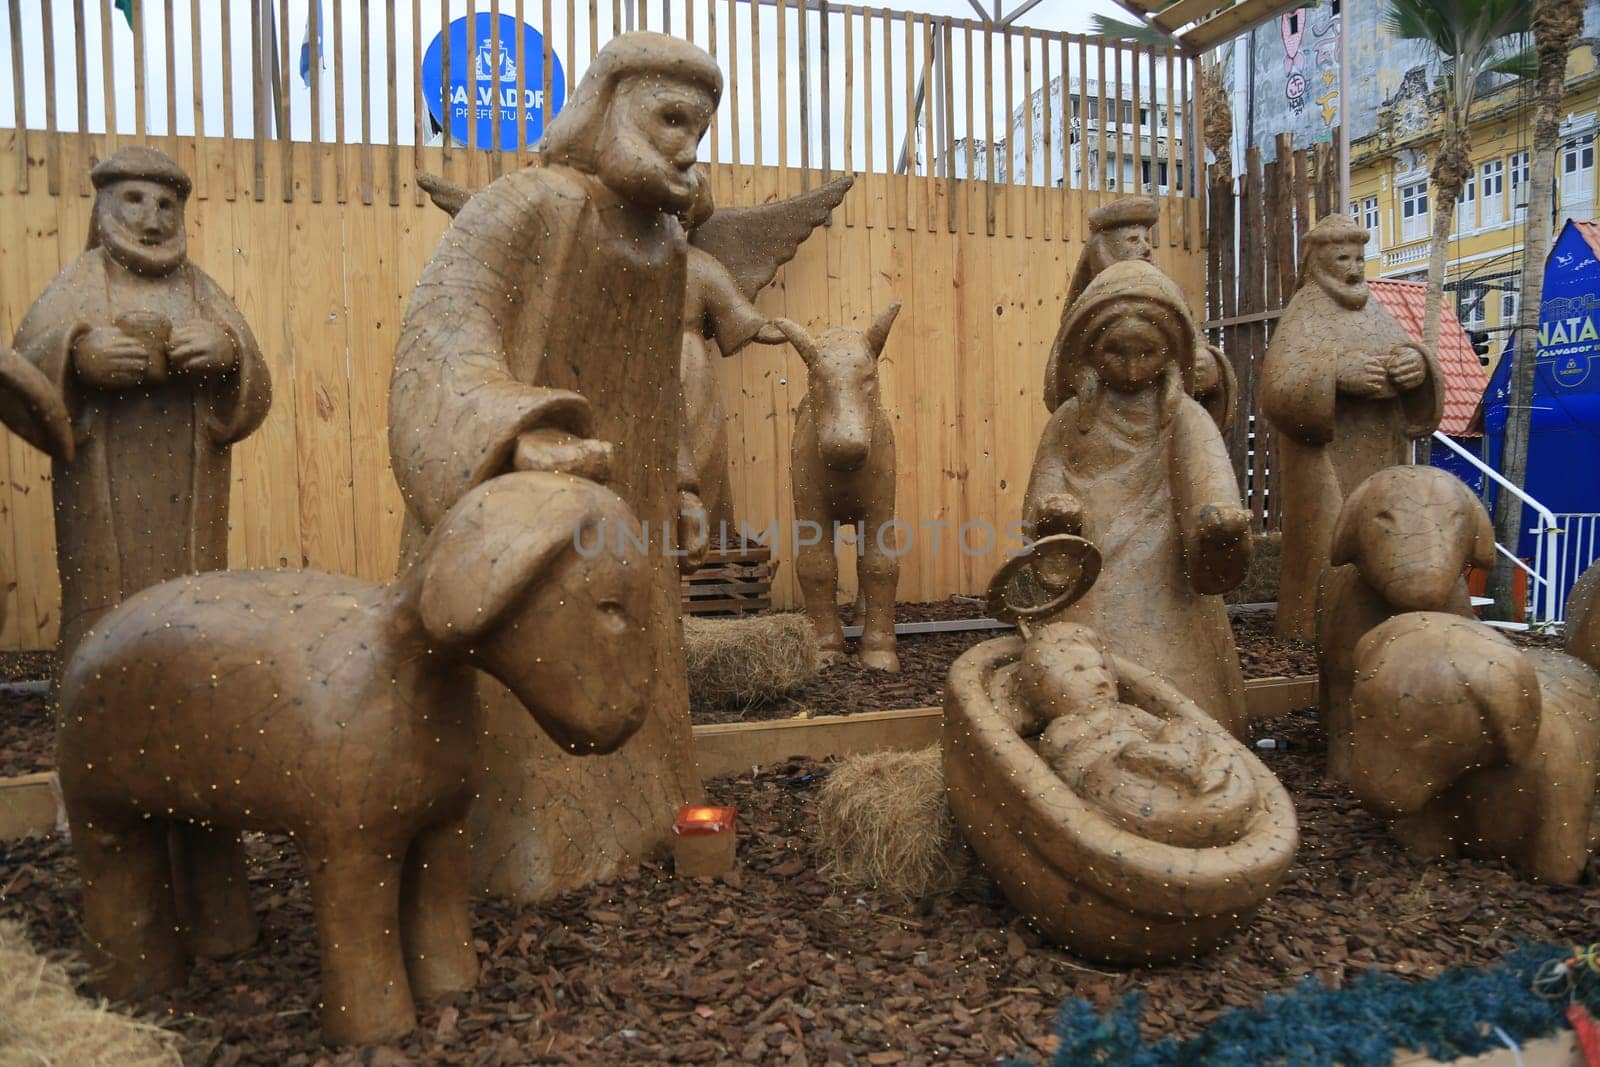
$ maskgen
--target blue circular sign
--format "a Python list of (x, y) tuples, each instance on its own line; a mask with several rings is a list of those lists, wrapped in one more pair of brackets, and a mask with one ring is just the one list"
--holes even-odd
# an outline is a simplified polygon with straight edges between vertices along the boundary
[[(483, 12), (455, 19), (449, 25), (450, 65), (447, 100), (441, 100), (444, 33), (435, 36), (424, 54), (421, 71), (424, 95), (434, 120), (457, 144), (469, 144), (469, 123), (476, 123), (476, 145), (482, 149), (516, 150), (519, 123), (526, 127), (526, 145), (534, 146), (543, 134), (546, 116), (555, 117), (565, 102), (564, 72), (558, 57), (551, 52), (550, 100), (544, 100), (543, 37), (534, 27), (518, 23), (514, 16), (501, 13), (497, 53), (492, 12)], [(519, 29), (522, 36), (523, 92), (518, 94)]]

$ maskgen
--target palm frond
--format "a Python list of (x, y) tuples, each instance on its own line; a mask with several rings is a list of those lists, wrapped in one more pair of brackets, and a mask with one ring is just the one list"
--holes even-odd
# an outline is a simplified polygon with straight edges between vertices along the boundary
[(1175, 42), (1173, 37), (1154, 26), (1140, 23), (1129, 22), (1101, 15), (1092, 15), (1091, 20), (1091, 29), (1093, 34), (1111, 40), (1134, 42), (1141, 44), (1161, 46), (1170, 46)]

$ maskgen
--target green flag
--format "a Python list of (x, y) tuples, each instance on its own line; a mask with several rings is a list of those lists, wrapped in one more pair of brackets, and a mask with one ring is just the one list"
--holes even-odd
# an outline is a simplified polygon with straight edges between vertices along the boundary
[(133, 12), (133, 0), (115, 0), (114, 4), (114, 8), (122, 13), (125, 17), (131, 30), (132, 29), (134, 17)]

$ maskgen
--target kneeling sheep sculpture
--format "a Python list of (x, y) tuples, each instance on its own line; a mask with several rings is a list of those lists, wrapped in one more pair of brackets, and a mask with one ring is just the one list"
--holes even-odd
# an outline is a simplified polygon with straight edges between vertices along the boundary
[[(256, 938), (237, 830), (285, 831), (294, 838), (307, 866), (320, 947), (324, 1037), (335, 1044), (377, 1042), (403, 1035), (415, 1026), (413, 999), (472, 988), (478, 974), (468, 915), (466, 812), (475, 792), (475, 667), (504, 683), (550, 735), (576, 753), (605, 753), (619, 747), (643, 721), (648, 661), (628, 653), (646, 617), (648, 568), (622, 554), (629, 537), (605, 537), (605, 526), (637, 524), (622, 500), (595, 482), (528, 471), (495, 478), (464, 496), (435, 530), (418, 564), (391, 586), (316, 571), (215, 572), (176, 579), (141, 592), (106, 616), (72, 656), (62, 681), (58, 765), (85, 892), (85, 923), (102, 991), (114, 997), (142, 996), (178, 985), (186, 975), (180, 920), (195, 951), (219, 956), (244, 949)], [(169, 828), (182, 849), (168, 854)]]

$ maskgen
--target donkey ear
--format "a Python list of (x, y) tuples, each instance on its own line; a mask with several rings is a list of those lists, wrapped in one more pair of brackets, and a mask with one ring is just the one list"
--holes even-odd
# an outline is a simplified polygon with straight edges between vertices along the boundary
[(880, 356), (885, 345), (891, 328), (902, 306), (898, 301), (887, 306), (874, 320), (865, 335), (865, 343), (875, 357)]
[(798, 324), (786, 318), (778, 318), (773, 322), (801, 357), (808, 368), (815, 366), (818, 359), (818, 350), (814, 339), (809, 332)]
[(1481, 710), (1489, 733), (1511, 764), (1527, 761), (1534, 754), (1542, 716), (1542, 693), (1537, 672), (1532, 662), (1518, 650), (1508, 646), (1491, 650), (1478, 658), (1472, 692)]
[(511, 474), (482, 485), (450, 511), (430, 539), (420, 564), (424, 568), (418, 607), (425, 631), (434, 639), (449, 645), (478, 640), (529, 590), (563, 550), (573, 544), (575, 535), (569, 509), (519, 483), (528, 476)]

